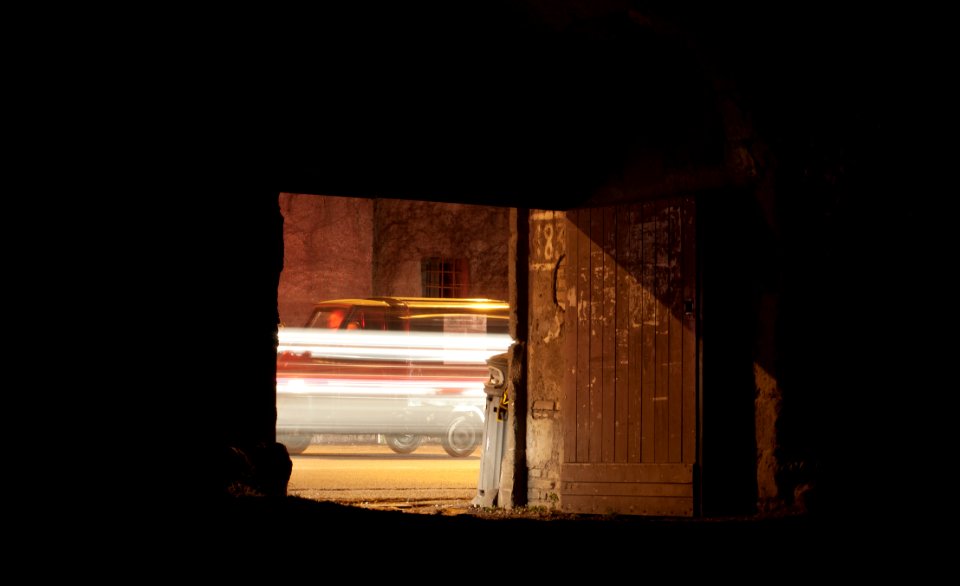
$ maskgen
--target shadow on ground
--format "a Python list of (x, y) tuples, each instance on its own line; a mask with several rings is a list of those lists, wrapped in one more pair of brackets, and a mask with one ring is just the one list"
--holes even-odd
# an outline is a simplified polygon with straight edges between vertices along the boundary
[[(915, 548), (918, 542), (907, 534), (892, 534), (893, 525), (801, 515), (697, 518), (574, 515), (533, 510), (475, 509), (454, 511), (449, 507), (414, 507), (416, 511), (380, 509), (293, 497), (248, 497), (188, 504), (178, 510), (149, 515), (143, 503), (131, 509), (123, 527), (111, 534), (110, 549), (88, 540), (82, 558), (86, 560), (90, 551), (133, 562), (162, 574), (188, 569), (191, 576), (203, 572), (226, 582), (260, 573), (255, 581), (270, 579), (292, 581), (294, 575), (309, 577), (312, 581), (349, 580), (367, 584), (386, 582), (508, 581), (521, 577), (564, 582), (637, 576), (732, 578), (741, 583), (787, 580), (793, 584), (830, 577), (860, 578), (910, 567), (913, 575), (932, 566), (916, 563)], [(91, 526), (76, 525), (80, 543)]]
[(791, 515), (713, 518), (676, 518), (578, 515), (548, 512), (538, 509), (512, 511), (474, 508), (468, 510), (439, 507), (432, 513), (420, 506), (413, 511), (387, 510), (291, 497), (276, 498), (238, 498), (222, 505), (206, 520), (214, 522), (208, 528), (222, 535), (239, 535), (246, 531), (258, 531), (308, 543), (320, 537), (327, 552), (374, 542), (389, 549), (402, 543), (422, 544), (429, 550), (451, 548), (479, 554), (501, 550), (511, 559), (549, 552), (553, 555), (599, 556), (607, 560), (617, 552), (626, 552), (626, 559), (610, 559), (610, 563), (625, 563), (634, 559), (629, 552), (646, 556), (674, 555), (692, 548), (726, 553), (733, 546), (735, 554), (729, 561), (754, 559), (758, 556), (778, 559), (783, 556), (807, 558), (830, 557), (839, 526), (807, 515)]

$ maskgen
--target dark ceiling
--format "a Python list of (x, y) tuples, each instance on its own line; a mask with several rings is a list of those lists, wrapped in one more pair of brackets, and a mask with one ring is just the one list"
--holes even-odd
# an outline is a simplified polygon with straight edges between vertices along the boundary
[[(651, 152), (677, 168), (694, 169), (720, 165), (723, 157), (723, 139), (713, 79), (733, 79), (744, 103), (784, 118), (824, 105), (822, 84), (844, 80), (844, 63), (853, 57), (842, 33), (851, 22), (835, 10), (828, 20), (811, 8), (800, 15), (726, 7), (705, 12), (646, 2), (493, 2), (426, 8), (404, 6), (314, 11), (253, 28), (221, 24), (211, 36), (198, 24), (196, 58), (191, 58), (177, 78), (190, 80), (189, 95), (168, 113), (173, 124), (199, 122), (206, 134), (187, 146), (202, 165), (221, 164), (225, 174), (255, 172), (269, 187), (284, 191), (372, 197), (400, 197), (563, 209), (584, 201), (592, 190), (619, 176), (628, 157)], [(850, 92), (830, 92), (845, 101)], [(855, 75), (869, 75), (861, 66)]]
[(816, 148), (844, 148), (851, 135), (869, 146), (875, 142), (877, 120), (899, 101), (890, 92), (903, 74), (918, 75), (915, 62), (907, 62), (903, 39), (888, 34), (891, 15), (810, 3), (795, 9), (732, 5), (691, 8), (689, 4), (617, 0), (605, 1), (494, 0), (435, 4), (375, 3), (281, 15), (208, 15), (180, 24), (136, 64), (151, 98), (149, 118), (158, 141), (176, 141), (166, 168), (197, 175), (222, 187), (221, 177), (261, 186), (265, 190), (368, 197), (390, 197), (564, 210), (591, 201), (593, 192), (621, 176), (628, 161), (654, 154), (657, 163), (687, 174), (723, 165), (725, 141), (717, 95), (718, 84), (746, 110), (749, 124), (774, 147), (817, 143)]

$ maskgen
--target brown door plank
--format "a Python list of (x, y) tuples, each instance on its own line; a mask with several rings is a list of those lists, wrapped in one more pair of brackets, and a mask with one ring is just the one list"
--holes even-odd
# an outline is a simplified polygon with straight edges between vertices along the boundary
[(641, 216), (641, 206), (636, 204), (629, 208), (629, 225), (627, 229), (626, 246), (630, 253), (626, 266), (628, 270), (629, 294), (628, 371), (629, 390), (628, 409), (629, 428), (628, 433), (629, 440), (628, 461), (637, 463), (641, 462), (642, 402), (641, 394), (642, 326), (643, 291), (640, 279), (643, 268), (643, 248)]
[(641, 461), (646, 463), (655, 461), (654, 442), (654, 391), (656, 370), (655, 366), (656, 315), (656, 300), (653, 293), (654, 285), (655, 238), (656, 234), (652, 204), (646, 203), (642, 204), (641, 230), (643, 260), (641, 267), (641, 344), (639, 351), (641, 370), (641, 411), (642, 415), (641, 428)]
[(617, 300), (616, 277), (616, 207), (608, 206), (602, 209), (603, 221), (603, 246), (602, 341), (602, 431), (601, 461), (613, 463), (616, 431), (615, 377), (616, 371), (616, 308)]
[(670, 257), (668, 274), (670, 285), (667, 294), (669, 305), (668, 378), (667, 382), (668, 408), (668, 462), (680, 462), (682, 458), (682, 373), (683, 351), (682, 342), (683, 286), (682, 241), (680, 236), (682, 208), (678, 202), (668, 208), (665, 239), (669, 243)]
[(669, 354), (668, 350), (669, 336), (669, 320), (670, 254), (668, 234), (667, 210), (661, 201), (656, 203), (654, 279), (654, 294), (656, 301), (655, 370), (654, 405), (654, 437), (655, 451), (654, 462), (669, 462), (669, 412), (668, 397)]
[(618, 221), (616, 225), (616, 334), (615, 413), (615, 462), (627, 462), (629, 458), (631, 437), (629, 356), (630, 348), (630, 308), (633, 295), (633, 278), (629, 271), (631, 256), (628, 240), (630, 220), (628, 207), (617, 209), (624, 221)]
[(590, 250), (590, 303), (589, 326), (590, 359), (588, 431), (589, 437), (589, 462), (602, 462), (603, 386), (603, 346), (602, 342), (603, 294), (603, 216), (601, 208), (594, 208), (589, 211), (591, 243)]
[(592, 495), (645, 497), (693, 497), (693, 482), (677, 483), (597, 482), (564, 482), (561, 486), (562, 495)]
[(579, 299), (577, 295), (579, 280), (578, 268), (579, 264), (578, 248), (580, 233), (576, 220), (578, 211), (571, 211), (566, 214), (565, 268), (568, 286), (574, 289), (573, 298), (567, 297), (568, 301), (565, 314), (564, 335), (564, 364), (565, 364), (562, 401), (564, 461), (575, 461), (577, 450), (577, 380), (579, 368), (579, 361), (572, 358), (577, 356), (578, 308)]
[(590, 251), (591, 245), (589, 227), (590, 210), (586, 209), (578, 212), (578, 224), (581, 228), (578, 232), (577, 303), (576, 311), (577, 315), (577, 408), (573, 416), (576, 428), (576, 454), (572, 461), (583, 462), (589, 461), (589, 424), (590, 402), (589, 388), (590, 366), (590, 282)]
[(685, 198), (683, 204), (683, 220), (681, 225), (683, 280), (684, 314), (682, 328), (682, 353), (683, 357), (682, 380), (682, 418), (683, 422), (681, 462), (692, 463), (696, 461), (696, 372), (697, 357), (696, 348), (696, 317), (697, 307), (696, 284), (696, 268), (695, 207), (693, 198)]
[(656, 516), (679, 516), (688, 517), (693, 515), (692, 499), (688, 497), (642, 497), (600, 496), (561, 495), (563, 509), (568, 512), (584, 514), (610, 514), (615, 513), (622, 514)]
[(692, 475), (692, 466), (688, 464), (639, 464), (571, 463), (562, 465), (562, 477), (564, 481), (577, 482), (653, 482), (676, 483), (690, 482)]

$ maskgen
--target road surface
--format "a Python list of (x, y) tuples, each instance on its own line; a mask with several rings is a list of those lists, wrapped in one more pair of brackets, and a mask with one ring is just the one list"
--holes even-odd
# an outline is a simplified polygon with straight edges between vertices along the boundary
[(478, 450), (466, 458), (454, 458), (445, 453), (440, 445), (425, 444), (409, 455), (396, 454), (384, 445), (351, 445), (315, 444), (299, 455), (291, 456), (293, 466), (287, 494), (316, 500), (355, 504), (366, 507), (403, 509), (415, 507), (467, 507), (476, 494), (482, 450)]

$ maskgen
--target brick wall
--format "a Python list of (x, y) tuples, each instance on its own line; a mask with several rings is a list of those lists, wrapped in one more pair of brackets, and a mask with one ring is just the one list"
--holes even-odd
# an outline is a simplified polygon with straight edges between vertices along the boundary
[(281, 212), (284, 217), (284, 265), (278, 289), (278, 302), (281, 322), (292, 327), (301, 327), (309, 316), (313, 303), (320, 300), (344, 297), (366, 297), (372, 295), (372, 274), (373, 240), (372, 229), (374, 200), (368, 199), (283, 193), (279, 196)]

